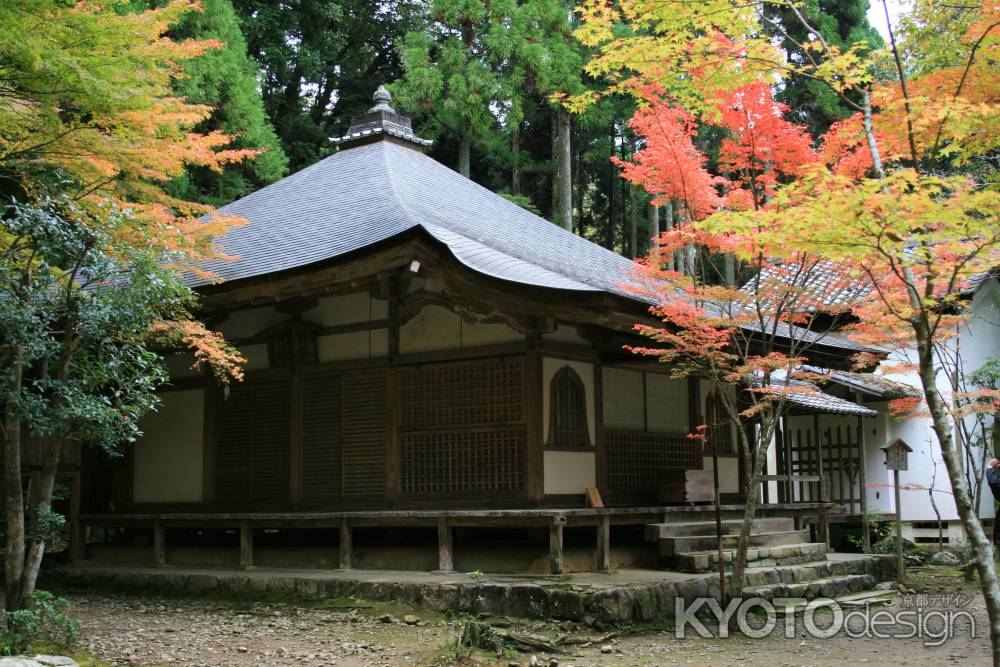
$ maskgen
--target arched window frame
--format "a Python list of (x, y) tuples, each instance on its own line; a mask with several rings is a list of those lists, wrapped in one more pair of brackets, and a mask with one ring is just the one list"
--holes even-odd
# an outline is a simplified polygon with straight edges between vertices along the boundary
[(577, 371), (567, 365), (557, 371), (550, 382), (550, 405), (548, 445), (554, 448), (565, 449), (590, 449), (592, 445), (589, 432), (586, 388)]

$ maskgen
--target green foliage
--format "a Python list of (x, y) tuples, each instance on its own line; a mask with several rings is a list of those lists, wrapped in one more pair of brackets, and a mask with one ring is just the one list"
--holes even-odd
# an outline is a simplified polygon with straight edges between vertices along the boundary
[(497, 193), (502, 197), (513, 203), (514, 203), (536, 215), (541, 215), (540, 210), (536, 207), (531, 198), (523, 195), (517, 195), (502, 191)]
[(46, 591), (35, 591), (33, 595), (33, 604), (29, 607), (15, 611), (4, 612), (4, 626), (0, 631), (0, 654), (13, 655), (25, 652), (32, 643), (41, 640), (49, 640), (61, 645), (70, 645), (78, 641), (80, 630), (80, 622), (68, 614), (69, 602)]
[[(872, 514), (867, 514), (861, 518), (868, 524), (870, 537), (872, 544), (872, 552), (877, 553), (894, 553), (894, 522), (890, 520), (881, 520)], [(865, 550), (865, 544), (862, 535), (848, 535), (846, 540), (860, 552)]]
[[(879, 49), (883, 44), (882, 38), (866, 19), (869, 0), (807, 0), (797, 8), (810, 24), (817, 29), (828, 43), (844, 52), (857, 43), (865, 43), (869, 49)], [(775, 98), (789, 106), (794, 120), (807, 126), (814, 137), (826, 132), (831, 124), (854, 113), (828, 84), (797, 72), (789, 72)], [(763, 9), (766, 14), (764, 25), (766, 30), (780, 40), (780, 44), (790, 62), (803, 62), (808, 56), (801, 46), (810, 40), (811, 36), (791, 9), (785, 5), (763, 3)]]
[(378, 85), (396, 79), (401, 71), (397, 48), (403, 34), (412, 29), (418, 29), (423, 4), (412, 0), (389, 3), (372, 2), (368, 0), (299, 0), (293, 3), (277, 3), (270, 0), (233, 0), (250, 54), (262, 71), (260, 86), (265, 108), (283, 145), (293, 172), (312, 163), (330, 153), (329, 137), (344, 134), (351, 115), (362, 113), (371, 105), (372, 94)]
[(125, 215), (112, 208), (97, 218), (81, 210), (66, 197), (10, 206), (0, 226), (0, 403), (5, 406), (4, 425), (8, 430), (16, 423), (34, 438), (72, 438), (113, 451), (121, 443), (134, 441), (139, 434), (139, 418), (157, 404), (155, 391), (167, 378), (160, 357), (151, 347), (150, 329), (159, 321), (185, 317), (193, 295), (177, 276), (161, 265), (162, 258), (146, 250), (112, 240), (108, 230), (124, 224)]
[[(200, 131), (209, 132), (219, 130), (236, 138), (229, 147), (262, 151), (251, 160), (225, 166), (221, 171), (190, 165), (184, 176), (174, 179), (170, 187), (171, 194), (182, 199), (222, 205), (281, 178), (287, 170), (288, 159), (265, 111), (257, 85), (257, 66), (248, 56), (246, 42), (240, 30), (239, 20), (230, 0), (200, 0), (201, 10), (187, 13), (171, 31), (172, 39), (219, 40), (224, 46), (184, 62), (182, 75), (174, 80), (174, 90), (194, 104), (204, 104), (213, 107), (211, 115), (197, 127)], [(160, 6), (163, 0), (136, 0), (137, 9)]]

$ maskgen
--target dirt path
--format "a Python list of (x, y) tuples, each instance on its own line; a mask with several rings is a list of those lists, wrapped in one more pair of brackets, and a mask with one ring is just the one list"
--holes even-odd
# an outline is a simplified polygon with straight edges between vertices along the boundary
[[(69, 597), (84, 625), (81, 647), (112, 665), (183, 665), (213, 667), (253, 665), (370, 666), (488, 665), (493, 666), (530, 665), (531, 655), (510, 655), (497, 659), (483, 653), (456, 655), (452, 641), (454, 630), (443, 616), (384, 605), (366, 605), (356, 611), (342, 601), (327, 601), (327, 608), (280, 604), (223, 602), (76, 594)], [(811, 638), (799, 617), (794, 638), (786, 638), (782, 621), (770, 636), (759, 640), (737, 635), (726, 639), (676, 638), (672, 629), (651, 628), (598, 645), (577, 648), (573, 655), (556, 656), (559, 667), (606, 667), (680, 665), (695, 667), (746, 666), (763, 667), (838, 667), (844, 663), (917, 666), (928, 665), (990, 665), (986, 612), (980, 596), (957, 578), (952, 570), (922, 572), (918, 590), (929, 595), (963, 595), (969, 600), (908, 598), (910, 602), (941, 613), (968, 611), (975, 625), (976, 637), (972, 639), (969, 619), (963, 616), (954, 623), (954, 636), (936, 647), (924, 645), (926, 638), (853, 638), (843, 633), (828, 639)], [(914, 610), (901, 601), (878, 608), (893, 615)], [(539, 622), (517, 627), (519, 632), (539, 634), (551, 629)], [(900, 633), (908, 630), (896, 620), (879, 627), (883, 633)], [(826, 628), (831, 618), (827, 611), (816, 615), (817, 626)], [(538, 654), (537, 664), (549, 665), (552, 658)], [(927, 621), (935, 631), (941, 624), (937, 616)], [(385, 623), (378, 618), (389, 612), (393, 622)], [(860, 628), (855, 617), (852, 630), (856, 635)]]

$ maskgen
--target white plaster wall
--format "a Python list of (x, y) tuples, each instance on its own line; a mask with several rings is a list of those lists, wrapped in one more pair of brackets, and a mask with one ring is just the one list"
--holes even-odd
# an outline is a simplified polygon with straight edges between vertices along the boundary
[(663, 374), (646, 373), (646, 399), (648, 426), (648, 430), (652, 432), (669, 433), (689, 433), (689, 402), (687, 380), (683, 379), (675, 379)]
[(370, 332), (364, 331), (326, 335), (317, 337), (317, 354), (319, 362), (328, 362), (369, 358), (369, 351), (372, 358), (386, 357), (388, 350), (388, 338), (386, 329), (377, 329)]
[(225, 321), (219, 324), (218, 329), (227, 339), (251, 337), (263, 330), (289, 319), (288, 315), (279, 312), (274, 308), (269, 306), (242, 310), (232, 311)]
[(463, 348), (524, 341), (526, 336), (505, 324), (470, 323), (463, 321), (458, 315), (440, 305), (427, 305), (400, 329), (400, 350), (402, 354)]
[(559, 324), (553, 332), (543, 334), (543, 339), (559, 342), (573, 344), (590, 347), (590, 343), (578, 334), (578, 328), (571, 325)]
[(194, 368), (195, 359), (194, 355), (188, 354), (169, 355), (163, 359), (170, 377), (174, 379), (200, 377), (203, 375), (202, 370)]
[(133, 501), (138, 502), (197, 502), (202, 500), (204, 395), (201, 389), (163, 393), (159, 409), (143, 418), (141, 425), (144, 435), (135, 443), (134, 459)]
[(545, 442), (549, 442), (549, 430), (551, 393), (550, 388), (553, 377), (561, 368), (568, 366), (574, 369), (580, 377), (585, 389), (586, 397), (588, 433), (588, 441), (593, 445), (596, 431), (594, 381), (594, 370), (593, 365), (589, 363), (548, 357), (544, 357), (542, 365), (543, 431)]
[[(720, 493), (738, 493), (742, 490), (739, 487), (739, 463), (737, 458), (725, 457), (719, 459), (719, 482)], [(713, 471), (713, 459), (710, 457), (704, 457), (703, 470), (709, 471)]]
[(319, 299), (315, 307), (302, 313), (302, 320), (322, 326), (332, 326), (384, 319), (388, 317), (388, 301), (372, 298), (367, 291), (350, 294), (324, 297)]
[(612, 430), (642, 431), (645, 427), (643, 379), (643, 372), (614, 368), (603, 368), (603, 415), (605, 428)]
[[(887, 441), (900, 437), (915, 450), (909, 457), (909, 470), (901, 473), (901, 485), (914, 483), (929, 487), (937, 472), (934, 488), (934, 498), (943, 520), (954, 522), (958, 518), (947, 474), (944, 468), (938, 443), (929, 418), (923, 417), (896, 419), (890, 416), (887, 420)], [(989, 358), (1000, 356), (1000, 288), (996, 280), (990, 280), (979, 289), (973, 299), (967, 320), (960, 329), (958, 340), (964, 365), (970, 373), (982, 366)], [(902, 517), (904, 521), (935, 521), (936, 517), (927, 490), (901, 490)], [(986, 519), (994, 516), (994, 500), (988, 488), (984, 483), (980, 515)], [(917, 373), (900, 373), (886, 376), (920, 389), (921, 383)], [(890, 363), (905, 359), (915, 362), (915, 351), (905, 354), (896, 352), (890, 355)], [(938, 390), (947, 397), (951, 395), (946, 377), (938, 377)], [(894, 502), (890, 500), (890, 511), (894, 511)]]
[(583, 494), (588, 487), (596, 487), (596, 455), (592, 452), (544, 451), (544, 494)]
[(256, 370), (269, 368), (269, 356), (267, 344), (263, 343), (247, 345), (238, 348), (241, 353), (247, 359), (243, 367), (247, 370)]

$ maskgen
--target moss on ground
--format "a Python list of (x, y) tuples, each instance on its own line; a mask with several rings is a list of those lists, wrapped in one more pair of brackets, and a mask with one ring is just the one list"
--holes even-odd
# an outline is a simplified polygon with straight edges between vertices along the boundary
[(92, 654), (77, 647), (70, 646), (70, 647), (60, 645), (50, 641), (38, 641), (31, 644), (29, 655), (41, 654), (65, 656), (73, 659), (82, 667), (110, 667), (110, 663), (101, 660)]

